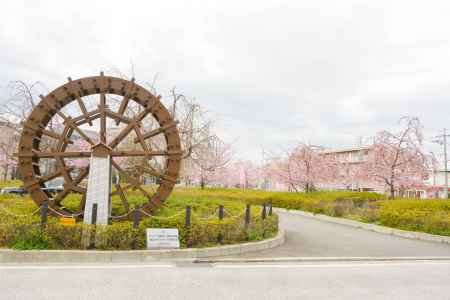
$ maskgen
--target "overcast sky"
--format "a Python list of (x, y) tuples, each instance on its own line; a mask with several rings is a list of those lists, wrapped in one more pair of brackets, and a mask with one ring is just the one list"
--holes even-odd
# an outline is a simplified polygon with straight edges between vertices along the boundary
[(151, 81), (157, 73), (157, 87), (164, 95), (172, 85), (188, 96), (195, 97), (214, 118), (216, 130), (225, 140), (236, 141), (237, 156), (254, 160), (260, 160), (261, 150), (277, 151), (300, 141), (332, 147), (353, 147), (359, 136), (368, 138), (381, 129), (393, 127), (402, 115), (419, 116), (425, 126), (428, 140), (445, 126), (449, 128), (450, 102), (450, 1), (231, 1), (77, 1), (8, 1), (2, 2), (0, 17), (0, 84), (3, 88), (10, 80), (42, 81), (50, 90), (65, 82), (67, 76), (77, 78), (117, 69), (131, 76), (133, 63), (136, 80), (142, 82)]

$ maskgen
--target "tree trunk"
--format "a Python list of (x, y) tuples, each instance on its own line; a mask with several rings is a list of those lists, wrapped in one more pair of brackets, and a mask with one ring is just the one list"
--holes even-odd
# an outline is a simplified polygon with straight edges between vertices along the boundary
[(202, 191), (205, 187), (205, 181), (203, 177), (201, 177), (201, 183), (200, 181), (201, 187)]
[(2, 180), (6, 181), (7, 179), (8, 173), (8, 169), (9, 169), (8, 165), (6, 165), (4, 173), (4, 179)]
[(390, 199), (394, 199), (395, 195), (395, 190), (393, 186), (394, 185), (390, 186)]

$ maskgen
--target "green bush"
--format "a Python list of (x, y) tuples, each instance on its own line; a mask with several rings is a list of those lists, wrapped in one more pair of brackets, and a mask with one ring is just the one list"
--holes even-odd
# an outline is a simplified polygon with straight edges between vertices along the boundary
[[(252, 218), (250, 227), (245, 229), (244, 218), (245, 202), (236, 200), (231, 197), (223, 197), (224, 192), (215, 195), (203, 194), (197, 190), (176, 189), (165, 204), (158, 212), (156, 216), (143, 218), (138, 229), (134, 229), (129, 221), (113, 222), (113, 224), (105, 227), (98, 225), (96, 229), (97, 249), (144, 249), (146, 245), (145, 240), (145, 228), (179, 228), (181, 247), (204, 247), (218, 244), (219, 233), (222, 237), (222, 243), (227, 244), (236, 243), (249, 240), (256, 240), (275, 235), (278, 228), (278, 220), (276, 216), (269, 217), (263, 222), (261, 218), (261, 207), (252, 206)], [(91, 226), (83, 225), (79, 219), (77, 225), (60, 225), (57, 218), (49, 217), (47, 226), (41, 236), (36, 236), (31, 233), (39, 229), (40, 218), (36, 206), (29, 196), (21, 197), (6, 194), (0, 196), (0, 247), (11, 247), (16, 244), (21, 249), (43, 248), (54, 249), (82, 249), (82, 231), (94, 230)], [(72, 193), (62, 202), (66, 208), (75, 208), (79, 206), (80, 195)], [(145, 198), (138, 192), (131, 191), (126, 195), (131, 206), (144, 202)], [(112, 213), (116, 215), (125, 213), (119, 198), (113, 197)], [(192, 218), (190, 228), (184, 228), (185, 216), (185, 208), (188, 204), (192, 209)], [(219, 223), (217, 210), (219, 205), (225, 205), (225, 218)], [(40, 237), (44, 242), (38, 243)], [(145, 187), (150, 191), (151, 187)]]
[[(204, 247), (217, 245), (219, 241), (219, 233), (222, 237), (222, 244), (228, 244), (237, 243), (249, 240), (257, 240), (274, 236), (278, 230), (278, 217), (274, 214), (262, 220), (259, 214), (255, 213), (251, 220), (249, 228), (245, 228), (243, 215), (225, 218), (221, 222), (216, 218), (205, 219), (193, 218), (190, 227), (186, 228), (184, 224), (185, 218), (184, 213), (174, 217), (151, 217), (143, 219), (138, 228), (134, 228), (131, 221), (115, 222), (111, 225), (103, 226), (86, 225), (79, 223), (72, 225), (61, 225), (52, 216), (42, 233), (39, 222), (29, 222), (22, 220), (0, 225), (0, 247), (11, 247), (17, 249), (82, 249), (82, 231), (95, 233), (96, 249), (110, 250), (145, 249), (146, 245), (146, 228), (178, 228), (181, 247)], [(254, 211), (258, 211), (255, 207)]]
[(270, 192), (258, 190), (226, 189), (213, 188), (209, 189), (178, 189), (174, 191), (177, 196), (191, 195), (197, 197), (214, 197), (259, 205), (271, 201), (275, 207), (308, 211), (313, 213), (330, 215), (331, 216), (348, 218), (364, 222), (373, 223), (396, 228), (450, 236), (450, 200), (438, 199), (399, 199), (387, 200), (385, 195), (367, 192), (335, 191), (329, 192), (321, 191), (309, 193), (279, 192)]
[(407, 230), (420, 231), (436, 234), (445, 235), (450, 235), (450, 200), (423, 200), (411, 199), (405, 200), (380, 201), (379, 218), (378, 222), (383, 225)]

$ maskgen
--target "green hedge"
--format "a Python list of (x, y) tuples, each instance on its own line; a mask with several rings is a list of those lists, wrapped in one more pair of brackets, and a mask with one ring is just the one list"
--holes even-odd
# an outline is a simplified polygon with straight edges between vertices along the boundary
[[(217, 196), (258, 205), (267, 202), (272, 202), (273, 206), (283, 208), (300, 210), (337, 217), (342, 217), (385, 226), (407, 230), (450, 236), (450, 200), (438, 199), (399, 199), (387, 200), (385, 196), (376, 193), (339, 191), (331, 192), (296, 193), (253, 191), (214, 189), (208, 189), (202, 192), (197, 189), (192, 192), (211, 197)], [(177, 193), (187, 193), (189, 190), (182, 190)]]
[(383, 225), (407, 230), (420, 231), (430, 233), (450, 236), (450, 200), (434, 200), (400, 199), (402, 200), (380, 201), (378, 211), (378, 222)]
[(179, 228), (181, 247), (204, 247), (217, 245), (219, 234), (222, 234), (222, 244), (229, 244), (262, 239), (274, 236), (278, 230), (278, 217), (274, 214), (262, 220), (260, 216), (255, 214), (252, 218), (249, 228), (245, 228), (243, 216), (236, 218), (225, 218), (221, 221), (216, 220), (201, 220), (194, 217), (189, 228), (184, 227), (184, 214), (174, 218), (151, 217), (143, 219), (138, 228), (133, 228), (132, 222), (117, 222), (107, 226), (95, 226), (78, 223), (74, 225), (63, 225), (58, 223), (56, 219), (50, 218), (45, 230), (41, 232), (39, 222), (35, 220), (34, 222), (16, 220), (7, 224), (0, 225), (0, 247), (9, 247), (19, 249), (82, 249), (82, 230), (94, 232), (94, 227), (96, 234), (95, 240), (103, 242), (97, 244), (95, 248), (104, 250), (113, 249), (121, 250), (132, 249), (145, 249), (145, 228)]

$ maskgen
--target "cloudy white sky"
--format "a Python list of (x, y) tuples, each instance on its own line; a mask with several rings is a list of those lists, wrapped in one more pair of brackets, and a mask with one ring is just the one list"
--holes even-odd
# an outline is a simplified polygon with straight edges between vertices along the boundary
[(226, 140), (235, 141), (238, 156), (259, 161), (261, 150), (276, 151), (300, 141), (332, 147), (354, 146), (359, 136), (367, 138), (384, 128), (391, 128), (402, 115), (420, 116), (429, 139), (447, 125), (450, 112), (450, 1), (261, 1), (90, 1), (10, 1), (2, 3), (0, 15), (0, 86), (5, 87), (9, 81), (18, 79), (28, 82), (41, 81), (51, 89), (65, 82), (67, 75), (76, 78), (116, 69), (130, 75), (133, 62), (135, 76), (139, 82), (151, 81), (157, 73), (157, 86), (163, 95), (174, 85), (185, 94), (196, 98), (215, 120), (216, 131)]

